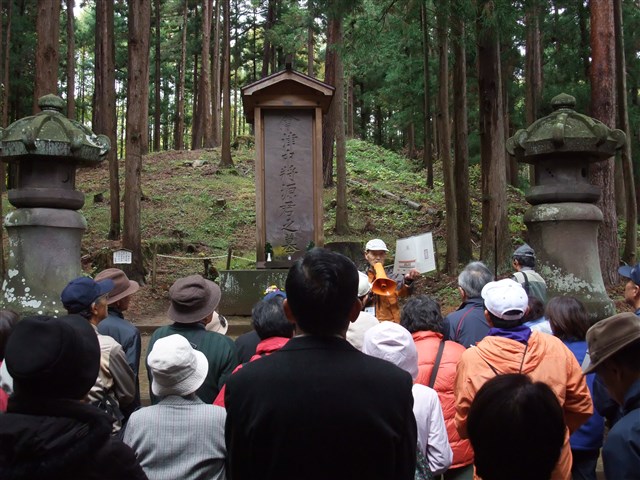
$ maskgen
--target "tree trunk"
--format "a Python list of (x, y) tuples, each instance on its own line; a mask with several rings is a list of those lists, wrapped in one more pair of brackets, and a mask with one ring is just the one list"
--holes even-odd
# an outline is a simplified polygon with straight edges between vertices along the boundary
[(221, 0), (223, 3), (223, 72), (222, 81), (223, 105), (222, 112), (223, 116), (222, 129), (222, 146), (220, 166), (230, 168), (234, 167), (231, 155), (231, 132), (230, 77), (230, 0)]
[(74, 22), (74, 0), (66, 0), (67, 35), (67, 64), (66, 68), (67, 78), (67, 117), (72, 120), (75, 119), (75, 45)]
[[(610, 127), (615, 127), (615, 60), (614, 17), (613, 4), (608, 0), (591, 0), (590, 4), (591, 14), (591, 48), (592, 52), (591, 77), (591, 94), (592, 116)], [(591, 183), (601, 188), (601, 196), (597, 203), (603, 214), (603, 222), (600, 226), (598, 237), (601, 270), (605, 286), (611, 286), (617, 283), (618, 279), (617, 269), (619, 261), (618, 255), (617, 221), (615, 207), (614, 182), (614, 159), (610, 158), (604, 161), (592, 163), (590, 169), (590, 175)]]
[(427, 173), (426, 184), (428, 188), (433, 188), (433, 158), (431, 134), (431, 110), (430, 91), (429, 51), (430, 46), (427, 16), (427, 10), (426, 3), (421, 3), (421, 23), (423, 39), (423, 97), (424, 95), (423, 112), (424, 123), (423, 132), (423, 141), (424, 145), (423, 154), (423, 168), (426, 168)]
[[(336, 52), (335, 61), (335, 86), (336, 88), (333, 100), (335, 107), (334, 111), (335, 117), (336, 155), (337, 185), (336, 186), (337, 203), (336, 208), (336, 219), (335, 232), (339, 235), (345, 235), (349, 232), (348, 215), (347, 188), (346, 155), (346, 147), (344, 113), (344, 74), (342, 57), (340, 53)], [(335, 40), (335, 44), (341, 44), (343, 36), (342, 27), (342, 19), (337, 15), (331, 21), (335, 24), (334, 26), (336, 35)]]
[(447, 234), (446, 239), (447, 251), (445, 265), (445, 271), (451, 274), (456, 273), (458, 268), (458, 234), (455, 187), (453, 160), (451, 154), (451, 138), (449, 108), (449, 66), (448, 62), (449, 46), (448, 36), (449, 0), (436, 0), (439, 67), (438, 84), (438, 109), (437, 120), (440, 133), (439, 140), (439, 147), (443, 168), (443, 174), (445, 201)]
[[(530, 125), (538, 118), (542, 94), (542, 54), (540, 24), (539, 22), (540, 14), (539, 0), (528, 0), (525, 13), (526, 33), (525, 76), (525, 115), (526, 125)], [(529, 179), (531, 187), (535, 185), (535, 166), (529, 165)]]
[(153, 141), (153, 151), (160, 151), (160, 145), (161, 135), (160, 131), (161, 127), (161, 70), (161, 64), (160, 60), (161, 54), (161, 43), (160, 28), (161, 6), (160, 0), (155, 0), (154, 3), (155, 16), (154, 20), (155, 28), (155, 44), (154, 79), (154, 118)]
[(109, 137), (111, 144), (111, 148), (107, 155), (109, 169), (110, 217), (110, 224), (108, 238), (112, 240), (119, 239), (121, 222), (120, 213), (120, 201), (119, 170), (117, 150), (117, 126), (115, 74), (114, 13), (114, 0), (96, 0), (95, 58), (95, 83), (93, 121), (93, 129), (95, 133), (103, 134)]
[(478, 3), (477, 32), (478, 91), (479, 97), (479, 129), (481, 149), (482, 205), (482, 233), (480, 258), (488, 265), (492, 265), (497, 273), (509, 269), (508, 262), (510, 248), (508, 235), (505, 163), (505, 132), (501, 88), (501, 74), (499, 40), (491, 0), (483, 0)]
[(622, 0), (614, 0), (614, 18), (616, 46), (615, 44), (616, 58), (617, 104), (618, 124), (619, 128), (624, 131), (627, 137), (627, 141), (621, 152), (621, 159), (624, 178), (626, 209), (626, 221), (625, 244), (623, 254), (623, 260), (628, 264), (632, 265), (636, 264), (637, 236), (637, 207), (635, 193), (635, 184), (631, 146), (632, 133), (630, 129), (627, 98), (626, 61), (624, 47), (624, 34), (622, 8)]
[[(274, 55), (273, 54), (274, 50), (272, 45), (268, 38), (270, 31), (275, 23), (276, 11), (276, 6), (277, 0), (268, 0), (267, 13), (263, 33), (264, 37), (263, 50), (263, 58), (261, 78), (263, 78), (269, 75), (269, 66), (272, 64)], [(273, 68), (270, 73), (274, 73)]]
[[(328, 111), (323, 117), (323, 142), (322, 146), (323, 160), (323, 183), (325, 188), (333, 185), (333, 154), (335, 134), (335, 122), (336, 116), (335, 112), (336, 104), (336, 93)], [(338, 32), (337, 31), (339, 20), (336, 20), (333, 16), (329, 18), (327, 28), (327, 43), (325, 57), (325, 83), (335, 86), (337, 82), (336, 71), (336, 61), (337, 53), (336, 49)]]
[(456, 32), (453, 48), (454, 52), (455, 64), (453, 75), (453, 95), (454, 133), (455, 137), (454, 146), (454, 177), (456, 184), (456, 197), (458, 237), (458, 251), (459, 261), (466, 264), (471, 260), (472, 256), (470, 206), (469, 201), (469, 163), (468, 140), (466, 61), (465, 23), (461, 16), (454, 24)]
[(198, 122), (197, 137), (194, 141), (194, 149), (213, 146), (212, 135), (211, 93), (210, 80), (211, 73), (210, 68), (210, 46), (211, 30), (212, 8), (212, 0), (202, 0), (202, 43), (200, 73), (198, 81), (198, 92), (197, 111)]
[(4, 86), (2, 94), (2, 127), (8, 126), (9, 100), (10, 86), (9, 77), (11, 42), (11, 33), (12, 11), (13, 2), (9, 0), (7, 9), (6, 34), (4, 53), (4, 73), (2, 78)]
[(349, 76), (347, 83), (347, 133), (346, 131), (347, 138), (354, 138), (355, 136), (354, 125), (355, 109), (354, 86), (353, 81), (353, 77)]
[(129, 0), (128, 21), (128, 68), (126, 136), (126, 158), (123, 247), (132, 251), (132, 262), (127, 271), (129, 278), (143, 283), (145, 272), (141, 240), (141, 179), (143, 144), (147, 129), (149, 80), (150, 0)]
[(33, 114), (39, 113), (38, 100), (41, 96), (49, 94), (58, 94), (57, 84), (59, 60), (59, 51), (60, 5), (60, 1), (42, 0), (38, 0), (38, 9), (36, 23), (36, 34), (37, 36), (35, 58), (35, 76)]
[(315, 77), (314, 72), (314, 43), (313, 14), (313, 10), (309, 7), (310, 23), (307, 29), (308, 30), (307, 41), (307, 56), (308, 54), (307, 63), (307, 72), (309, 77)]
[(221, 89), (220, 48), (221, 44), (220, 25), (220, 4), (221, 0), (216, 0), (214, 11), (213, 51), (212, 55), (213, 59), (212, 64), (212, 122), (214, 142), (214, 146), (220, 146), (222, 141), (221, 134)]
[(183, 11), (182, 36), (181, 41), (181, 56), (179, 70), (179, 78), (177, 88), (176, 128), (175, 135), (175, 149), (180, 150), (184, 149), (185, 112), (185, 79), (187, 40), (188, 4), (187, 0), (184, 0)]

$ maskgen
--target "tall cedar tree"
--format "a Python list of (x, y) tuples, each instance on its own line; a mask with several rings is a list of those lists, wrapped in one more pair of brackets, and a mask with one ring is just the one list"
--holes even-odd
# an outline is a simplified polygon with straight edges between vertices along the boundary
[(74, 10), (75, 0), (66, 0), (66, 7), (67, 29), (67, 63), (66, 67), (67, 89), (67, 117), (72, 120), (75, 119), (75, 55)]
[(38, 99), (42, 96), (49, 94), (58, 94), (57, 83), (58, 77), (59, 55), (59, 46), (60, 40), (59, 36), (60, 24), (60, 1), (42, 0), (38, 0), (38, 7), (36, 23), (36, 35), (37, 37), (35, 59), (35, 78), (33, 110), (34, 114), (39, 112)]
[(174, 141), (176, 150), (182, 150), (184, 146), (185, 114), (185, 90), (186, 68), (187, 38), (188, 12), (188, 1), (184, 0), (182, 16), (181, 33), (181, 54), (179, 66), (178, 84), (176, 89), (177, 93), (176, 108), (176, 123), (174, 135)]
[(453, 159), (451, 153), (451, 133), (449, 109), (449, 42), (448, 38), (449, 6), (449, 0), (436, 0), (437, 18), (437, 31), (439, 64), (438, 87), (438, 108), (437, 121), (439, 133), (439, 149), (442, 162), (445, 199), (447, 232), (446, 239), (447, 249), (445, 270), (451, 274), (457, 272), (458, 262), (458, 240), (457, 215)]
[(231, 98), (230, 85), (230, 0), (221, 0), (223, 4), (223, 53), (222, 90), (222, 145), (220, 167), (234, 167), (231, 155), (231, 106), (230, 102)]
[(482, 205), (482, 233), (480, 258), (489, 265), (493, 265), (496, 272), (504, 271), (508, 268), (509, 245), (507, 215), (505, 152), (505, 133), (503, 99), (501, 91), (501, 70), (499, 40), (492, 0), (483, 0), (478, 2), (478, 13), (476, 22), (477, 38), (478, 85), (479, 105), (479, 127), (481, 151)]
[(95, 87), (92, 129), (97, 133), (106, 135), (112, 144), (106, 158), (109, 166), (110, 214), (110, 222), (108, 238), (112, 240), (120, 239), (121, 230), (119, 168), (117, 150), (117, 125), (115, 75), (114, 12), (114, 0), (96, 0), (95, 58)]
[(624, 131), (627, 137), (627, 141), (621, 152), (621, 160), (624, 178), (624, 194), (626, 205), (626, 224), (625, 243), (623, 255), (623, 260), (627, 263), (632, 265), (636, 263), (637, 236), (637, 209), (635, 187), (631, 149), (632, 138), (630, 130), (627, 97), (627, 73), (624, 46), (624, 34), (622, 8), (622, 0), (614, 0), (615, 33), (616, 43), (615, 47), (616, 55), (616, 63), (618, 127)]
[[(615, 127), (615, 53), (614, 30), (614, 14), (613, 3), (609, 0), (590, 0), (591, 18), (591, 47), (592, 53), (591, 76), (591, 96), (592, 116), (611, 128)], [(604, 161), (591, 163), (590, 174), (591, 183), (601, 188), (601, 196), (597, 203), (603, 214), (603, 222), (600, 227), (598, 235), (598, 241), (601, 269), (605, 286), (612, 286), (618, 282), (618, 276), (617, 269), (619, 262), (617, 231), (617, 220), (615, 206), (614, 177), (614, 157)]]
[(128, 70), (127, 93), (125, 185), (124, 220), (123, 247), (132, 251), (132, 262), (127, 271), (129, 278), (143, 283), (145, 273), (141, 241), (141, 180), (142, 160), (148, 140), (147, 133), (149, 78), (149, 60), (151, 9), (149, 0), (128, 0)]
[[(337, 184), (336, 195), (336, 219), (335, 230), (337, 234), (344, 235), (349, 232), (347, 196), (346, 148), (344, 113), (344, 73), (342, 55), (338, 51), (335, 58), (335, 74), (336, 78), (334, 98), (333, 99), (335, 120), (336, 156)], [(334, 23), (337, 44), (342, 44), (343, 37), (342, 20), (340, 16), (336, 15), (331, 21)]]

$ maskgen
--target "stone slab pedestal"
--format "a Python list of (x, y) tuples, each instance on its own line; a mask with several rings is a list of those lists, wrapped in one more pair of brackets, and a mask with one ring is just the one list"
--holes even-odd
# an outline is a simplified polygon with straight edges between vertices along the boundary
[(59, 294), (70, 280), (81, 275), (82, 271), (80, 262), (81, 238), (87, 226), (85, 219), (78, 211), (52, 208), (22, 208), (11, 212), (5, 217), (4, 222), (9, 237), (9, 253), (6, 276), (2, 288), (3, 292), (4, 308), (12, 309), (23, 315), (37, 314), (64, 315), (66, 311), (60, 301)]

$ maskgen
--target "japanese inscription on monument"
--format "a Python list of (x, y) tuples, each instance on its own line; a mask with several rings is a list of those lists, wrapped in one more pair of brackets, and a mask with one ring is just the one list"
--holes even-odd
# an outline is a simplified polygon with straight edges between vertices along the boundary
[(266, 241), (271, 245), (273, 252), (273, 259), (294, 259), (302, 255), (313, 240), (313, 181), (312, 138), (312, 110), (279, 110), (264, 112), (265, 172), (265, 199)]

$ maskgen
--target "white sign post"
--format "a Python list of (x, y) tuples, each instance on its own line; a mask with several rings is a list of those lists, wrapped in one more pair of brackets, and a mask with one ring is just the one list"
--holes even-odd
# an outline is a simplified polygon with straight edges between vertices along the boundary
[(432, 235), (430, 232), (424, 234), (403, 239), (398, 239), (396, 243), (396, 250), (394, 268), (394, 273), (407, 274), (413, 267), (421, 273), (432, 271), (436, 269), (435, 258), (435, 254)]

